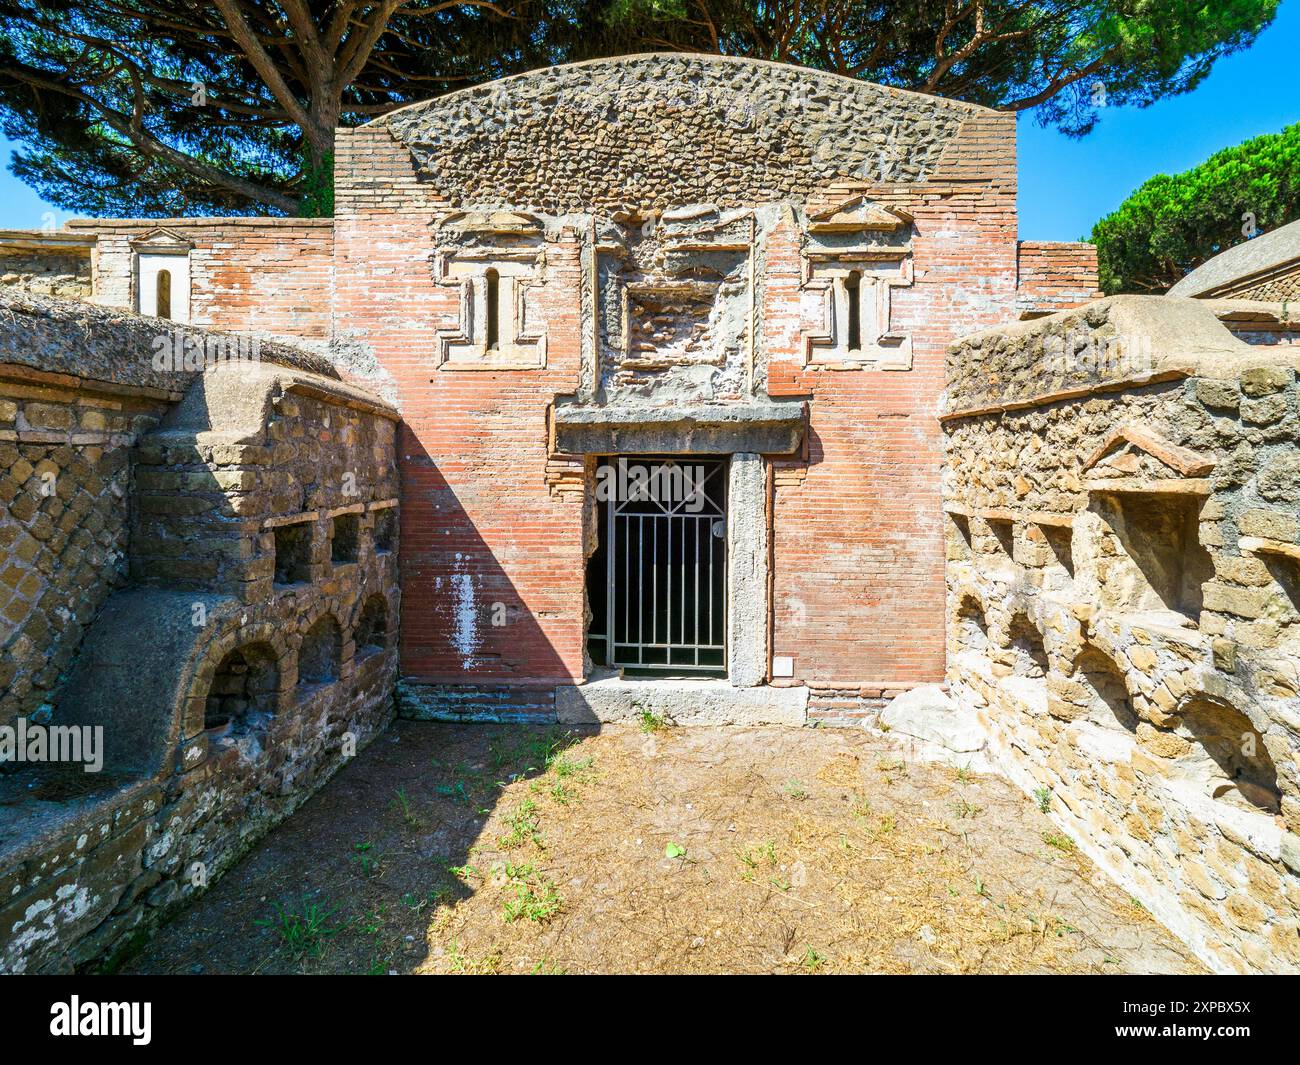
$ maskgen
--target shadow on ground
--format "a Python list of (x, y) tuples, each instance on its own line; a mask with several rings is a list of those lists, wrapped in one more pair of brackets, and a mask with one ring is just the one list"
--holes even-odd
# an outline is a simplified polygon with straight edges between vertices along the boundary
[(640, 729), (632, 725), (579, 736), (537, 727), (398, 722), (133, 959), (126, 971), (163, 973), (958, 972), (1194, 972), (1202, 969), (1182, 945), (1074, 850), (1036, 806), (1003, 780), (901, 759), (887, 741), (858, 731), (724, 728)]

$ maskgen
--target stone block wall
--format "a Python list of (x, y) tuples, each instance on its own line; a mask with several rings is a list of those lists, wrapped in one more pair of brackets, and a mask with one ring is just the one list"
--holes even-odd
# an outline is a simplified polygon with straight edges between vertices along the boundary
[(0, 231), (0, 287), (41, 295), (71, 298), (88, 298), (92, 290), (91, 241), (70, 235), (40, 231)]
[(1300, 972), (1300, 503), (1296, 359), (1287, 349), (1258, 350), (1233, 338), (1203, 303), (1164, 297), (1120, 298), (967, 339), (951, 348), (945, 426), (949, 679), (954, 697), (977, 708), (992, 737), (993, 752), (1016, 780), (1042, 800), (1087, 853), (1219, 971)]
[[(0, 312), (0, 357), (44, 362), (63, 393), (55, 409), (72, 417), (56, 447), (70, 452), (52, 498), (84, 511), (61, 556), (46, 565), (62, 595), (88, 566), (92, 577), (58, 632), (46, 632), (30, 620), (5, 643), (6, 654), (29, 644), (60, 669), (35, 713), (27, 712), (41, 675), (33, 672), (27, 691), (0, 684), (0, 695), (33, 725), (103, 728), (103, 769), (86, 775), (77, 764), (19, 763), (0, 771), (0, 972), (54, 972), (110, 963), (206, 886), (386, 725), (393, 712), (399, 601), (396, 556), (396, 414), (312, 355), (268, 343), (254, 360), (221, 362), (200, 373), (155, 366), (147, 339), (169, 324), (76, 304), (27, 299)], [(112, 479), (88, 503), (57, 493), (65, 479), (79, 488), (112, 455)], [(38, 547), (18, 590), (51, 551), (37, 510), (23, 528)], [(111, 574), (93, 568), (109, 550), (79, 542), (80, 531), (111, 536)], [(38, 372), (12, 362), (0, 368), (0, 379), (37, 380)], [(107, 405), (119, 420), (89, 432), (81, 422)], [(15, 421), (19, 444), (32, 430), (24, 396)]]
[(119, 386), (93, 391), (68, 376), (9, 365), (0, 367), (0, 502), (5, 510), (0, 529), (0, 677), (0, 726), (50, 707), (87, 626), (114, 589), (125, 584), (129, 541), (128, 508), (131, 446), (140, 433), (157, 424), (166, 408), (166, 400)]

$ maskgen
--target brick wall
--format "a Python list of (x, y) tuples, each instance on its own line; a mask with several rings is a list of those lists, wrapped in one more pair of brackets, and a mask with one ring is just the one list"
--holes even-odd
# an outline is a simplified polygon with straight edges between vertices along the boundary
[(403, 675), (412, 682), (461, 683), (479, 678), (560, 682), (582, 675), (583, 608), (583, 509), (581, 501), (552, 491), (545, 480), (548, 451), (547, 406), (552, 395), (577, 388), (581, 329), (579, 241), (576, 234), (564, 235), (547, 247), (547, 277), (537, 302), (548, 340), (546, 369), (531, 371), (438, 371), (436, 357), (438, 332), (455, 324), (459, 307), (458, 290), (433, 281), (431, 219), (444, 206), (413, 175), (409, 154), (381, 127), (341, 133), (337, 146), (335, 331), (340, 341), (371, 352), (393, 377), (404, 421), (399, 442), (403, 507), (401, 538), (402, 581), (411, 594), (404, 600), (401, 638)]
[(66, 228), (74, 234), (92, 234), (97, 237), (94, 258), (94, 302), (111, 307), (135, 308), (133, 243), (162, 230), (194, 245), (190, 254), (192, 324), (296, 338), (324, 339), (329, 332), (332, 252), (332, 220), (277, 218), (201, 218), (197, 219), (87, 219), (70, 221)]
[(1020, 241), (1017, 247), (1018, 286), (1017, 305), (1022, 317), (1032, 317), (1072, 308), (1102, 295), (1098, 289), (1098, 266), (1096, 245), (1084, 242)]
[[(548, 487), (547, 407), (554, 396), (578, 389), (583, 353), (582, 234), (556, 219), (546, 235), (546, 279), (534, 303), (547, 333), (547, 365), (543, 370), (458, 372), (437, 369), (437, 334), (457, 321), (459, 293), (434, 281), (434, 223), (460, 206), (438, 196), (438, 174), (418, 174), (409, 151), (381, 124), (340, 134), (336, 154), (335, 341), (366, 351), (394, 377), (404, 420), (401, 439), (404, 705), (427, 710), (441, 699), (448, 714), (499, 713), (497, 695), (485, 702), (473, 693), (583, 677), (584, 568), (582, 495)], [(943, 552), (940, 522), (940, 434), (935, 415), (943, 385), (943, 351), (954, 337), (1013, 317), (1016, 284), (1014, 119), (978, 112), (937, 156), (929, 180), (906, 184), (839, 184), (797, 189), (796, 202), (858, 192), (914, 215), (915, 284), (894, 292), (893, 327), (913, 336), (913, 367), (906, 371), (802, 369), (803, 332), (815, 327), (801, 306), (801, 232), (793, 222), (768, 233), (762, 252), (763, 350), (771, 394), (812, 397), (807, 460), (777, 461), (773, 479), (774, 653), (795, 657), (795, 680), (856, 687), (865, 699), (943, 677)], [(422, 693), (421, 684), (466, 685), (456, 696)]]
[(912, 333), (913, 363), (911, 371), (800, 369), (791, 323), (799, 319), (794, 287), (798, 250), (792, 239), (768, 250), (768, 331), (770, 387), (774, 392), (811, 395), (808, 452), (801, 460), (775, 462), (773, 654), (794, 657), (794, 679), (812, 683), (862, 686), (868, 699), (881, 691), (941, 680), (944, 668), (943, 553), (940, 506), (941, 436), (935, 414), (944, 383), (944, 351), (953, 338), (1010, 318), (1015, 294), (1015, 126), (1003, 116), (995, 116), (954, 150), (932, 183), (872, 190), (873, 198), (914, 215), (915, 284), (894, 291), (894, 328)]

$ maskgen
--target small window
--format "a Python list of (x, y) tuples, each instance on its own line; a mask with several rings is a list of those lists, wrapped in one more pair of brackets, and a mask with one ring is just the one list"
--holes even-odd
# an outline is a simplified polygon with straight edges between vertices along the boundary
[(156, 317), (170, 319), (172, 315), (171, 310), (171, 285), (172, 279), (170, 270), (163, 269), (158, 272), (156, 279)]
[(499, 347), (500, 330), (499, 326), (500, 310), (500, 280), (498, 272), (494, 269), (489, 269), (486, 274), (486, 341), (488, 349), (494, 350)]
[(356, 562), (358, 558), (359, 528), (360, 520), (359, 514), (344, 514), (333, 518), (331, 536), (331, 562), (336, 565)]
[(861, 308), (860, 304), (861, 286), (861, 271), (854, 270), (849, 274), (844, 283), (847, 303), (847, 346), (850, 351), (856, 351), (861, 350)]

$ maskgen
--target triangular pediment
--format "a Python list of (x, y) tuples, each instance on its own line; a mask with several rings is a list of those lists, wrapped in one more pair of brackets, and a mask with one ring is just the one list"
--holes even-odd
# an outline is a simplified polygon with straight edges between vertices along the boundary
[(1201, 453), (1173, 443), (1151, 430), (1134, 425), (1115, 428), (1085, 462), (1083, 470), (1091, 479), (1110, 478), (1140, 478), (1147, 479), (1200, 478), (1211, 472), (1215, 464), (1214, 459)]
[(458, 213), (443, 221), (442, 228), (465, 233), (513, 235), (536, 235), (541, 233), (543, 227), (540, 220), (531, 215), (512, 211), (472, 211)]
[(131, 247), (138, 251), (146, 251), (184, 253), (193, 249), (193, 242), (177, 231), (163, 227), (157, 227), (130, 241)]
[(908, 226), (913, 220), (911, 215), (901, 209), (886, 207), (869, 200), (864, 194), (855, 194), (823, 208), (810, 216), (809, 231), (815, 233), (895, 232)]

